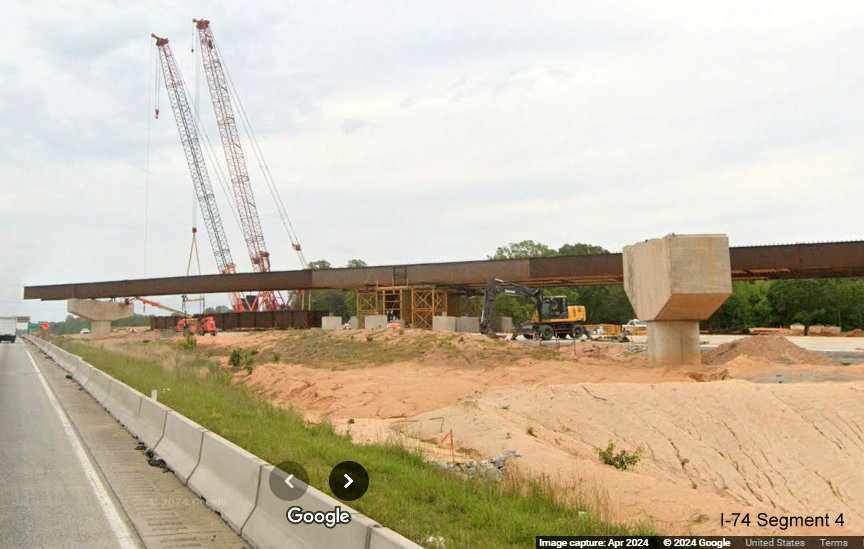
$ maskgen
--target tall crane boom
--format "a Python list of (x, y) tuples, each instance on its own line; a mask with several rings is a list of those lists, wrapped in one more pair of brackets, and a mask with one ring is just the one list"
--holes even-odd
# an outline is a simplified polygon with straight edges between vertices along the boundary
[[(167, 39), (159, 37), (153, 34), (159, 54), (164, 81), (182, 144), (198, 202), (218, 269), (221, 274), (234, 274), (236, 271), (205, 163), (197, 130), (183, 81)], [(241, 311), (246, 309), (244, 298), (238, 293), (231, 293), (229, 297), (234, 311)]]
[[(267, 250), (242, 148), (230, 96), (229, 86), (219, 52), (215, 45), (208, 20), (193, 20), (196, 26), (201, 47), (201, 56), (215, 114), (237, 208), (244, 237), (253, 268), (256, 272), (270, 272), (270, 256)], [(259, 295), (259, 302), (267, 310), (273, 310), (284, 307), (285, 303), (280, 293), (272, 291), (261, 291)]]

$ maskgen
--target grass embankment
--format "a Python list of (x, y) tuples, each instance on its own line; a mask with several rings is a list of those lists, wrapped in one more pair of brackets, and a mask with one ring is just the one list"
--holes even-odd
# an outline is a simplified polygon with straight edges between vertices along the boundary
[[(278, 339), (263, 341), (258, 348), (260, 360), (298, 364), (311, 367), (333, 369), (345, 369), (374, 364), (381, 364), (405, 361), (421, 361), (432, 360), (466, 364), (511, 363), (521, 359), (554, 360), (562, 358), (556, 348), (547, 346), (518, 345), (473, 334), (431, 332), (427, 330), (330, 331), (314, 329), (310, 330), (280, 331)], [(225, 353), (223, 349), (212, 349), (208, 352), (214, 356)]]
[(370, 489), (362, 499), (349, 503), (352, 507), (421, 544), (429, 537), (444, 537), (447, 547), (472, 547), (521, 548), (534, 546), (534, 536), (542, 534), (583, 535), (626, 534), (626, 529), (601, 522), (592, 511), (580, 512), (580, 506), (560, 503), (563, 498), (572, 499), (572, 494), (563, 494), (538, 481), (499, 482), (463, 478), (424, 462), (421, 456), (396, 445), (355, 445), (347, 437), (336, 434), (330, 426), (308, 426), (297, 412), (276, 409), (242, 385), (232, 383), (232, 372), (214, 364), (199, 350), (182, 350), (166, 342), (151, 342), (154, 360), (130, 357), (89, 344), (61, 339), (60, 345), (102, 370), (146, 394), (157, 388), (160, 401), (205, 427), (272, 463), (290, 460), (302, 463), (310, 474), (310, 484), (329, 494), (327, 479), (331, 468), (340, 461), (351, 460), (364, 464), (370, 474)]

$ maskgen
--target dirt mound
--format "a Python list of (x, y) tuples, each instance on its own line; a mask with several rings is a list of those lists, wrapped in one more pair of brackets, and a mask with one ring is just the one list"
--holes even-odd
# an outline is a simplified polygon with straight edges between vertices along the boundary
[[(860, 437), (864, 423), (864, 383), (802, 383), (790, 385), (763, 385), (737, 380), (710, 383), (665, 383), (659, 384), (593, 383), (496, 387), (464, 397), (451, 406), (416, 416), (412, 424), (417, 436), (440, 438), (452, 429), (455, 442), (488, 458), (514, 448), (522, 453), (518, 466), (525, 472), (545, 475), (562, 483), (578, 481), (582, 487), (601, 486), (607, 493), (609, 510), (617, 520), (649, 521), (661, 532), (726, 535), (731, 531), (717, 524), (720, 513), (730, 506), (741, 512), (798, 515), (817, 509), (834, 517), (843, 512), (847, 529), (860, 534), (864, 523), (864, 438)], [(599, 462), (597, 450), (611, 443), (630, 452), (643, 448), (642, 458), (633, 469), (623, 472)], [(736, 528), (734, 533), (821, 535), (831, 529), (803, 528), (785, 530), (760, 526), (754, 524)]]
[(823, 355), (801, 348), (782, 336), (770, 335), (763, 335), (743, 338), (732, 342), (723, 344), (703, 356), (703, 363), (709, 365), (719, 365), (724, 364), (740, 356), (744, 356), (761, 359), (765, 359), (775, 363), (784, 364), (799, 364), (838, 365), (835, 361)]
[(698, 382), (720, 381), (732, 378), (729, 371), (730, 370), (726, 369), (713, 368), (713, 369), (697, 372), (691, 372), (686, 375)]

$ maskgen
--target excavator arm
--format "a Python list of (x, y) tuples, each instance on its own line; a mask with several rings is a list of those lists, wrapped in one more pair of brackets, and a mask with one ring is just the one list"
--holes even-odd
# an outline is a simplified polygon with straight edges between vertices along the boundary
[(491, 326), (491, 313), (496, 299), (499, 294), (515, 296), (528, 297), (534, 301), (539, 319), (542, 321), (542, 290), (532, 288), (516, 283), (494, 278), (487, 280), (484, 302), (484, 306), (481, 314), (480, 327), (481, 333), (491, 337), (496, 337), (496, 333)]

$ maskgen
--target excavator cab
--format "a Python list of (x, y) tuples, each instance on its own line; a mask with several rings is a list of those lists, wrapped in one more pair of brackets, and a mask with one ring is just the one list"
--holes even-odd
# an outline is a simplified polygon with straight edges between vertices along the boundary
[(541, 305), (542, 313), (542, 318), (547, 319), (564, 319), (568, 318), (568, 312), (566, 296), (543, 296)]

